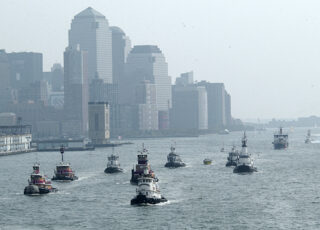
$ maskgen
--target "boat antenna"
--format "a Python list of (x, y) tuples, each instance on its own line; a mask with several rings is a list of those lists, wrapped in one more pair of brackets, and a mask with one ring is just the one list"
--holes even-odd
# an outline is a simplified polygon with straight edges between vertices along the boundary
[(60, 151), (62, 158), (62, 163), (64, 160), (63, 156), (64, 152), (64, 146), (62, 145), (61, 144)]

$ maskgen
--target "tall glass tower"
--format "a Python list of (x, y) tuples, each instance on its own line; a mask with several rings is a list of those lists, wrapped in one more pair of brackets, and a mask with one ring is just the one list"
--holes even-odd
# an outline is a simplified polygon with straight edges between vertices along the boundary
[(71, 25), (71, 29), (69, 31), (69, 47), (78, 47), (79, 44), (82, 50), (88, 52), (88, 69), (89, 83), (96, 76), (103, 80), (104, 83), (112, 83), (112, 40), (111, 33), (108, 22), (104, 15), (89, 7), (76, 15), (72, 21)]

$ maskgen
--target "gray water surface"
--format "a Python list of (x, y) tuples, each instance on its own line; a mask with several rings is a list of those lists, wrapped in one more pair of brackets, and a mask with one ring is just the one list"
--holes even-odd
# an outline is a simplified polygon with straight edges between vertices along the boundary
[[(304, 144), (307, 129), (293, 129), (289, 135), (289, 149), (280, 151), (272, 149), (273, 129), (262, 133), (248, 132), (248, 149), (253, 155), (258, 172), (250, 175), (239, 175), (232, 173), (232, 168), (225, 168), (227, 152), (221, 153), (220, 148), (224, 145), (228, 152), (235, 143), (240, 150), (242, 133), (234, 132), (228, 135), (207, 135), (196, 138), (169, 138), (138, 140), (132, 140), (133, 144), (115, 148), (115, 152), (119, 155), (121, 165), (126, 171), (121, 174), (108, 175), (104, 173), (107, 162), (107, 156), (112, 153), (112, 148), (102, 148), (86, 152), (65, 152), (65, 159), (71, 163), (80, 180), (69, 183), (53, 182), (54, 187), (58, 187), (59, 192), (46, 195), (30, 197), (23, 195), (23, 190), (26, 185), (34, 163), (37, 158), (41, 165), (41, 171), (51, 178), (56, 164), (60, 161), (60, 154), (55, 152), (42, 152), (0, 157), (0, 229), (320, 229), (320, 194), (319, 190), (320, 172), (320, 143)], [(149, 159), (152, 168), (160, 180), (159, 184), (162, 194), (170, 201), (164, 204), (140, 207), (131, 206), (130, 201), (135, 195), (136, 186), (130, 185), (131, 168), (136, 162), (136, 153), (141, 147), (143, 141), (150, 152)], [(187, 164), (186, 168), (170, 169), (164, 167), (170, 146), (175, 141), (177, 151)], [(213, 159), (212, 165), (203, 165), (202, 160), (208, 157)], [(313, 133), (320, 133), (320, 129), (313, 129)]]

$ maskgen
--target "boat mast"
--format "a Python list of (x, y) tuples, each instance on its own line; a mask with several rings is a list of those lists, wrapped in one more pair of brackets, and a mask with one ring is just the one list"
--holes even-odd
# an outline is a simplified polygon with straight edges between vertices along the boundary
[(64, 152), (64, 147), (63, 144), (60, 148), (60, 152), (62, 157), (62, 163), (64, 160), (63, 156)]

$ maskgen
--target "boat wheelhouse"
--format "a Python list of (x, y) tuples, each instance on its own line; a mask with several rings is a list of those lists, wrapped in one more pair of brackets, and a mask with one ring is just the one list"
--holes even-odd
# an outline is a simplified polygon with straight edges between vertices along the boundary
[(167, 157), (167, 164), (166, 162), (165, 167), (174, 168), (181, 167), (185, 167), (186, 165), (181, 159), (179, 155), (176, 152), (176, 150), (174, 146), (171, 146), (170, 150), (171, 150)]
[(118, 160), (119, 158), (120, 157), (113, 154), (112, 155), (108, 157), (108, 160), (107, 167), (104, 172), (107, 173), (112, 173), (123, 172), (123, 170), (124, 169), (120, 168), (120, 164)]
[(238, 158), (239, 156), (239, 151), (235, 149), (237, 148), (234, 146), (233, 146), (231, 151), (230, 151), (228, 156), (227, 159), (226, 167), (235, 166), (237, 165)]
[(145, 170), (147, 170), (151, 177), (158, 181), (158, 180), (155, 176), (154, 172), (152, 171), (149, 163), (148, 162), (148, 150), (144, 147), (144, 143), (142, 146), (142, 150), (138, 151), (137, 157), (138, 163), (132, 170), (130, 182), (133, 184), (138, 184), (138, 179), (143, 175)]
[(274, 134), (274, 142), (273, 140), (274, 149), (283, 149), (287, 148), (289, 143), (288, 142), (288, 134), (283, 133), (283, 131), (282, 127), (280, 127), (279, 132)]

